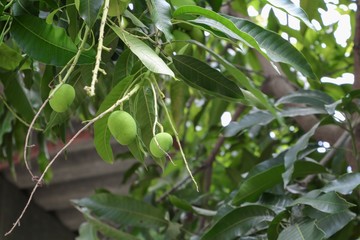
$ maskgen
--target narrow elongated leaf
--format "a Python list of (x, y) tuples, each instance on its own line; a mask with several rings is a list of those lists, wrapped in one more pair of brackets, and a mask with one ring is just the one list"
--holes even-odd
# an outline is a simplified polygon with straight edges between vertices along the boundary
[(273, 32), (267, 30), (247, 20), (230, 16), (227, 16), (240, 30), (248, 33), (255, 38), (261, 48), (265, 50), (265, 52), (273, 62), (282, 62), (290, 65), (307, 77), (313, 79), (317, 79), (311, 67), (301, 52), (300, 52), (290, 43), (284, 39), (279, 35)]
[[(16, 42), (26, 54), (35, 59), (50, 65), (63, 66), (65, 65), (74, 57), (78, 50), (76, 46), (66, 33), (65, 29), (48, 24), (43, 20), (33, 16), (25, 15), (24, 16), (14, 17), (12, 22), (11, 33)], [(92, 49), (82, 53), (77, 64), (87, 64), (95, 62), (95, 51)]]
[(170, 41), (172, 40), (171, 27), (172, 29), (171, 16), (170, 18), (171, 7), (169, 3), (167, 1), (163, 0), (151, 0), (152, 4), (152, 8), (150, 8), (150, 11), (151, 15), (156, 27), (162, 32), (163, 32), (167, 40)]
[(232, 122), (227, 126), (225, 127), (224, 132), (224, 136), (227, 137), (231, 137), (237, 135), (241, 131), (247, 128), (249, 128), (256, 125), (266, 125), (272, 121), (274, 120), (274, 116), (271, 114), (267, 112), (263, 111), (259, 111), (245, 115), (239, 122)]
[(244, 42), (248, 45), (256, 49), (275, 62), (282, 62), (292, 66), (306, 76), (313, 79), (316, 79), (316, 77), (304, 56), (293, 46), (279, 35), (273, 32), (267, 30), (247, 20), (230, 16), (221, 15), (209, 10), (196, 6), (184, 6), (177, 9), (173, 14), (174, 17), (186, 14), (196, 14), (203, 17), (190, 21), (190, 22), (201, 26), (206, 25), (208, 30), (215, 29), (215, 30), (224, 34), (223, 36), (227, 36)]
[(277, 8), (279, 8), (285, 11), (291, 15), (301, 20), (310, 28), (314, 29), (313, 25), (310, 22), (306, 13), (301, 7), (297, 6), (290, 0), (265, 0), (272, 5)]
[(306, 133), (302, 136), (300, 138), (293, 147), (290, 148), (286, 153), (284, 159), (285, 171), (282, 175), (284, 182), (284, 186), (286, 186), (290, 181), (294, 168), (294, 164), (300, 151), (304, 150), (308, 145), (310, 138), (314, 135), (315, 131), (319, 125), (319, 123), (317, 123)]
[(305, 104), (314, 107), (321, 108), (325, 109), (325, 106), (333, 103), (335, 101), (330, 96), (325, 93), (321, 91), (307, 90), (300, 90), (302, 91), (297, 91), (289, 95), (287, 95), (277, 100), (276, 105), (291, 103), (300, 104)]
[(333, 191), (335, 191), (345, 195), (346, 194), (350, 194), (353, 190), (355, 188), (359, 185), (360, 185), (360, 173), (349, 173), (343, 175), (329, 183), (321, 189), (319, 189), (323, 192), (327, 193)]
[(280, 112), (280, 115), (284, 117), (288, 117), (303, 116), (317, 114), (328, 114), (328, 113), (325, 109), (321, 108), (305, 107), (301, 107), (299, 108), (288, 108)]
[[(107, 162), (112, 163), (114, 159), (113, 152), (110, 145), (110, 141), (111, 135), (109, 130), (107, 126), (107, 122), (109, 114), (94, 123), (94, 144), (97, 152), (103, 160)], [(97, 112), (97, 116), (98, 115), (110, 107), (118, 100), (122, 97), (127, 88), (131, 82), (134, 76), (129, 76), (118, 83), (106, 97), (100, 106)]]
[(244, 97), (240, 88), (232, 81), (228, 79), (218, 71), (212, 68), (205, 63), (192, 57), (184, 55), (177, 55), (173, 57), (173, 61), (174, 65), (177, 70), (183, 77), (184, 82), (190, 86), (203, 91), (211, 95), (225, 98), (229, 100), (243, 100)]
[[(112, 239), (132, 240), (138, 240), (138, 238), (134, 237), (131, 235), (127, 233), (121, 231), (108, 224), (103, 222), (97, 218), (93, 217), (89, 212), (89, 209), (85, 208), (77, 208), (78, 210), (82, 212), (86, 220), (95, 228), (105, 236), (106, 236)], [(85, 239), (88, 240), (88, 238)]]
[(270, 222), (276, 214), (270, 209), (260, 205), (250, 205), (235, 209), (230, 212), (223, 217), (207, 232), (202, 236), (201, 240), (206, 240), (215, 239), (213, 240), (222, 239), (234, 239), (235, 237), (246, 236), (249, 231), (251, 230), (255, 231), (257, 225), (263, 222)]
[(112, 29), (119, 37), (129, 48), (140, 60), (149, 70), (155, 73), (164, 74), (169, 76), (174, 77), (174, 73), (172, 71), (158, 55), (147, 45), (139, 39), (131, 35), (117, 26), (110, 26)]
[(264, 107), (272, 114), (281, 122), (281, 119), (279, 119), (277, 112), (269, 99), (256, 87), (254, 85), (250, 79), (241, 71), (221, 56), (212, 50), (201, 43), (197, 41), (189, 41), (204, 49), (216, 58), (225, 68), (232, 76), (240, 86), (246, 88), (252, 95), (250, 99), (248, 94), (243, 88), (242, 91), (248, 102), (250, 102), (250, 105)]
[(80, 2), (79, 9), (78, 9), (80, 17), (81, 17), (89, 28), (93, 28), (92, 27), (96, 20), (100, 9), (103, 3), (103, 0), (80, 0)]
[(242, 41), (248, 45), (249, 46), (261, 51), (259, 46), (255, 39), (252, 36), (245, 32), (241, 31), (228, 19), (213, 11), (197, 6), (182, 6), (175, 10), (174, 14), (173, 12), (173, 17), (178, 17), (184, 14), (197, 14), (208, 18), (209, 19), (213, 20), (212, 22), (212, 26), (210, 27), (213, 27), (217, 29), (223, 29), (224, 31), (228, 31), (227, 33), (232, 35), (232, 37), (237, 38), (237, 39)]
[(325, 236), (324, 232), (319, 229), (315, 222), (316, 221), (310, 221), (305, 223), (295, 224), (290, 226), (283, 230), (280, 234), (278, 238), (278, 240), (290, 240), (288, 239), (295, 240), (302, 240), (313, 239), (320, 240), (324, 238)]
[(284, 218), (288, 218), (290, 214), (289, 213), (288, 211), (283, 211), (281, 212), (275, 216), (269, 225), (267, 232), (268, 239), (277, 239), (279, 234), (281, 230), (281, 222)]
[[(244, 202), (249, 201), (253, 201), (257, 199), (263, 192), (282, 182), (281, 174), (285, 171), (282, 158), (280, 157), (274, 159), (268, 160), (257, 165), (250, 171), (248, 176), (245, 180), (240, 186), (238, 191), (234, 197), (232, 202), (234, 205), (238, 205)], [(304, 161), (297, 161), (294, 165), (294, 173), (292, 177), (302, 177), (311, 174), (326, 172), (325, 168), (318, 164), (319, 163)]]
[(344, 199), (342, 198), (334, 192), (329, 192), (327, 193), (317, 197), (313, 198), (307, 196), (301, 197), (295, 200), (292, 204), (293, 205), (301, 204), (308, 205), (322, 212), (329, 213), (336, 213), (341, 212), (346, 210), (350, 207), (355, 206), (355, 205), (348, 202)]
[(282, 181), (281, 175), (284, 170), (284, 166), (282, 164), (273, 167), (269, 169), (251, 177), (246, 179), (240, 186), (240, 187), (234, 198), (232, 203), (235, 205), (239, 205), (244, 202), (249, 201), (253, 201), (257, 199), (265, 190), (269, 189)]
[(331, 214), (325, 213), (309, 207), (304, 210), (304, 213), (308, 216), (312, 218), (317, 220), (316, 223), (319, 228), (323, 231), (325, 232), (325, 237), (328, 238), (330, 237), (338, 231), (344, 228), (351, 220), (355, 218), (356, 214), (352, 212), (349, 210), (345, 210), (337, 213)]
[(111, 221), (117, 224), (147, 228), (153, 228), (164, 227), (168, 225), (168, 222), (164, 219), (165, 212), (146, 203), (135, 199), (130, 197), (111, 194), (109, 193), (99, 193), (101, 194), (96, 194), (88, 198), (85, 198), (75, 201), (75, 204), (79, 206), (88, 208), (91, 212), (91, 213), (99, 218), (106, 220)]

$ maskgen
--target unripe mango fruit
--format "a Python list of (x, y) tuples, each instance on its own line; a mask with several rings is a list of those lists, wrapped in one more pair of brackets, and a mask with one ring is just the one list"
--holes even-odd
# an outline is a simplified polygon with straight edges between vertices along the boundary
[[(150, 142), (150, 151), (152, 155), (158, 158), (165, 156), (167, 151), (171, 148), (173, 144), (173, 140), (172, 136), (169, 133), (163, 132), (155, 135)], [(159, 145), (156, 144), (155, 137), (157, 141)]]
[(49, 101), (49, 103), (52, 109), (57, 112), (61, 113), (66, 111), (70, 106), (74, 100), (75, 98), (75, 90), (71, 85), (67, 84), (62, 84), (61, 86), (57, 87), (54, 89), (50, 91), (50, 94), (56, 89), (56, 91)]
[(109, 117), (107, 124), (111, 134), (119, 143), (123, 145), (127, 145), (134, 141), (136, 137), (137, 133), (137, 127), (136, 123), (134, 119), (130, 114), (126, 112), (121, 110), (119, 110), (112, 112)]

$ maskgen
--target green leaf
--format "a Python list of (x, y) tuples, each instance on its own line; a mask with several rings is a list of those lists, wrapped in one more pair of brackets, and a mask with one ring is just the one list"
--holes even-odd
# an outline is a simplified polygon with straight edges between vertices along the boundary
[(125, 225), (130, 226), (135, 226), (145, 228), (155, 228), (164, 227), (168, 226), (168, 221), (164, 219), (165, 213), (163, 210), (154, 207), (146, 203), (127, 196), (123, 196), (106, 193), (99, 193), (101, 194), (96, 194), (88, 198), (85, 198), (75, 201), (76, 205), (88, 208), (91, 212), (93, 214), (99, 218), (106, 220), (111, 221), (117, 224)]
[(272, 220), (275, 215), (275, 213), (270, 209), (260, 205), (251, 205), (242, 207), (233, 210), (228, 213), (217, 222), (202, 236), (201, 240), (206, 240), (215, 239), (213, 240), (222, 239), (234, 239), (235, 237), (246, 236), (250, 232), (256, 231), (257, 225), (264, 222), (268, 222)]
[(219, 11), (222, 5), (223, 1), (224, 0), (207, 0), (207, 1), (215, 12)]
[(115, 17), (120, 16), (125, 12), (128, 5), (131, 0), (110, 0), (109, 10), (108, 12), (108, 16)]
[(355, 205), (348, 202), (344, 199), (334, 192), (329, 192), (320, 196), (313, 197), (309, 196), (304, 196), (297, 199), (292, 203), (292, 206), (299, 204), (309, 205), (310, 206), (320, 211), (327, 213), (336, 213), (341, 212), (348, 209), (350, 207), (355, 206)]
[(293, 108), (288, 108), (281, 111), (280, 114), (281, 116), (286, 117), (304, 116), (308, 115), (321, 114), (328, 114), (328, 113), (325, 109), (321, 108), (305, 107), (291, 107)]
[(255, 38), (260, 47), (265, 50), (266, 55), (274, 62), (282, 62), (288, 64), (293, 67), (298, 71), (302, 73), (303, 75), (312, 79), (317, 79), (311, 67), (308, 62), (305, 58), (303, 54), (296, 49), (293, 45), (284, 39), (279, 35), (273, 32), (267, 30), (257, 25), (250, 21), (243, 19), (230, 16), (227, 16), (240, 30), (246, 32)]
[(329, 95), (321, 91), (313, 90), (301, 90), (293, 93), (280, 98), (281, 99), (277, 100), (276, 105), (292, 103), (298, 104), (300, 103), (308, 105), (313, 107), (325, 109), (325, 106), (333, 103), (334, 101)]
[(134, 66), (136, 60), (134, 54), (128, 49), (126, 49), (120, 56), (116, 63), (113, 76), (113, 85), (116, 85), (119, 81), (127, 76), (131, 75), (132, 70)]
[(232, 81), (227, 78), (222, 74), (205, 63), (192, 57), (184, 55), (177, 55), (173, 57), (173, 61), (174, 65), (177, 70), (183, 77), (184, 82), (190, 86), (205, 92), (212, 95), (228, 99), (229, 100), (243, 100), (244, 97), (240, 88)]
[(170, 202), (175, 206), (180, 209), (187, 211), (193, 211), (192, 205), (188, 202), (185, 200), (174, 195), (170, 195), (169, 198)]
[(35, 115), (34, 110), (27, 96), (27, 95), (17, 79), (17, 76), (13, 73), (5, 75), (1, 75), (1, 80), (3, 83), (4, 87), (4, 91), (7, 103), (11, 105), (22, 118), (28, 123), (30, 123)]
[(308, 143), (310, 139), (314, 134), (316, 130), (319, 125), (319, 123), (317, 123), (306, 133), (299, 138), (295, 145), (290, 148), (286, 153), (284, 157), (285, 172), (282, 175), (284, 182), (284, 186), (285, 186), (289, 183), (294, 170), (294, 164), (296, 160), (297, 162), (297, 157), (300, 151), (305, 150), (308, 145)]
[(235, 24), (228, 19), (218, 14), (213, 11), (197, 6), (183, 6), (176, 9), (173, 13), (173, 17), (179, 17), (184, 14), (197, 14), (208, 18), (212, 20), (210, 28), (211, 27), (212, 27), (226, 31), (233, 37), (244, 42), (245, 43), (249, 46), (254, 48), (261, 52), (260, 48), (258, 44), (252, 36), (251, 36), (247, 33), (239, 30), (235, 25)]
[(328, 238), (330, 237), (337, 232), (345, 227), (351, 220), (355, 218), (356, 214), (348, 210), (345, 210), (337, 213), (331, 214), (325, 213), (309, 207), (309, 208), (304, 209), (304, 213), (308, 216), (312, 218), (317, 220), (316, 223), (319, 228), (323, 231), (325, 232), (325, 237)]
[(99, 240), (98, 236), (97, 238), (97, 234), (96, 230), (92, 224), (85, 222), (80, 225), (79, 232), (79, 237), (76, 238), (76, 240)]
[[(43, 19), (28, 15), (23, 15), (25, 16), (14, 17), (12, 22), (11, 33), (14, 39), (26, 54), (37, 60), (50, 65), (63, 66), (65, 65), (74, 57), (78, 50), (75, 44), (74, 44), (66, 33), (65, 29), (47, 24)], [(95, 51), (92, 49), (82, 53), (77, 64), (89, 64), (95, 62)]]
[(1, 68), (8, 71), (15, 70), (19, 65), (23, 59), (23, 58), (20, 53), (19, 53), (5, 44), (6, 43), (0, 43), (0, 68)]
[(110, 26), (112, 29), (119, 37), (129, 48), (140, 60), (149, 70), (155, 73), (168, 75), (174, 78), (174, 74), (172, 71), (166, 64), (154, 51), (154, 50), (144, 43), (144, 42), (116, 26)]
[(349, 173), (341, 176), (329, 183), (327, 185), (320, 189), (323, 192), (327, 193), (333, 191), (335, 191), (345, 195), (351, 193), (359, 184), (360, 186), (360, 173)]
[[(138, 238), (134, 237), (131, 235), (127, 233), (121, 231), (108, 224), (101, 221), (97, 218), (94, 217), (90, 215), (89, 210), (86, 208), (76, 208), (81, 212), (82, 212), (86, 220), (97, 230), (102, 233), (102, 235), (109, 237), (111, 239), (133, 240), (138, 240)], [(76, 201), (73, 202), (76, 204)]]
[(99, 11), (103, 3), (103, 0), (80, 0), (80, 2), (79, 9), (78, 9), (80, 17), (81, 17), (89, 28), (92, 28), (96, 20), (99, 13)]
[(307, 240), (314, 239), (319, 240), (323, 239), (325, 235), (324, 232), (319, 229), (315, 221), (309, 221), (304, 223), (296, 224), (292, 225), (283, 230), (280, 234), (278, 240), (290, 240), (288, 239), (295, 240)]
[(245, 180), (240, 186), (238, 191), (234, 197), (232, 203), (235, 205), (239, 205), (244, 202), (249, 201), (253, 201), (257, 199), (264, 191), (272, 187), (281, 182), (281, 175), (284, 170), (284, 166), (281, 164), (272, 167), (264, 171), (250, 177)]
[(133, 110), (135, 119), (137, 123), (138, 131), (140, 132), (141, 140), (144, 142), (145, 146), (149, 146), (151, 140), (153, 136), (152, 128), (154, 124), (155, 117), (154, 100), (154, 96), (152, 90), (149, 86), (143, 86), (138, 92), (133, 102)]
[[(107, 162), (112, 163), (114, 160), (113, 152), (110, 145), (110, 141), (111, 135), (109, 130), (107, 126), (107, 121), (109, 114), (100, 119), (94, 123), (94, 144), (97, 152), (103, 160)], [(114, 87), (101, 104), (97, 112), (97, 116), (98, 115), (103, 112), (114, 104), (118, 100), (123, 96), (127, 88), (133, 80), (133, 76), (129, 76), (123, 79)]]
[(307, 14), (305, 12), (302, 8), (295, 5), (292, 1), (288, 0), (265, 0), (272, 5), (277, 8), (279, 8), (285, 11), (291, 15), (303, 21), (309, 28), (314, 29), (313, 25), (311, 23), (308, 18)]
[(172, 26), (170, 14), (171, 10), (170, 4), (167, 1), (163, 0), (151, 0), (152, 4), (152, 7), (150, 8), (150, 12), (154, 23), (157, 28), (162, 32), (163, 32), (168, 42), (172, 40), (172, 36), (171, 31)]
[[(238, 191), (235, 195), (232, 202), (234, 205), (238, 205), (244, 202), (249, 201), (253, 201), (257, 199), (263, 192), (282, 182), (282, 178), (281, 175), (285, 170), (282, 157), (280, 155), (279, 157), (269, 160), (263, 162), (254, 167), (249, 173), (247, 178), (241, 184)], [(294, 173), (292, 177), (301, 177), (305, 176), (309, 174), (321, 173), (326, 171), (326, 169), (317, 163), (313, 162), (305, 161), (297, 161), (294, 165)]]
[(0, 145), (2, 145), (4, 141), (4, 135), (7, 133), (11, 132), (13, 130), (12, 123), (13, 119), (14, 121), (14, 117), (11, 112), (6, 112), (4, 115), (6, 116), (1, 116), (0, 121), (1, 119), (0, 134)]
[(289, 212), (285, 210), (276, 215), (273, 219), (269, 225), (267, 232), (267, 235), (268, 239), (278, 239), (278, 236), (281, 230), (282, 220), (288, 218), (290, 214), (289, 213)]
[(232, 122), (227, 126), (225, 127), (224, 132), (224, 136), (227, 137), (232, 137), (236, 135), (241, 131), (247, 128), (249, 128), (256, 125), (260, 125), (263, 126), (268, 124), (272, 121), (274, 120), (274, 116), (271, 114), (267, 112), (263, 111), (255, 111), (257, 112), (247, 114), (238, 122)]
[(242, 90), (244, 96), (249, 104), (250, 105), (264, 107), (271, 113), (279, 120), (277, 112), (270, 100), (260, 91), (246, 75), (232, 64), (215, 52), (204, 45), (197, 41), (189, 41), (204, 49), (216, 58), (225, 68), (227, 70), (240, 86), (245, 88), (251, 92), (249, 93), (243, 89)]
[(273, 32), (267, 30), (247, 20), (229, 16), (223, 16), (209, 10), (196, 6), (184, 6), (177, 9), (173, 14), (174, 17), (186, 14), (196, 14), (204, 17), (189, 21), (200, 26), (207, 26), (206, 30), (211, 31), (212, 28), (223, 34), (222, 37), (228, 36), (235, 39), (245, 42), (249, 46), (254, 48), (275, 62), (282, 62), (290, 65), (309, 78), (316, 79), (316, 77), (304, 56), (293, 46), (279, 35)]

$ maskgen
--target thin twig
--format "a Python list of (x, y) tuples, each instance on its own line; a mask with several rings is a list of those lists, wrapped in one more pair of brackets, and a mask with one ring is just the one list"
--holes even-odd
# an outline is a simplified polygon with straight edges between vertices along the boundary
[(41, 186), (42, 181), (48, 171), (57, 158), (59, 157), (62, 152), (64, 152), (71, 143), (85, 130), (91, 125), (95, 122), (103, 117), (108, 113), (111, 112), (118, 106), (123, 102), (129, 99), (132, 95), (136, 93), (139, 88), (139, 85), (136, 85), (130, 92), (106, 110), (91, 120), (74, 135), (68, 142), (68, 143), (63, 146), (52, 159), (46, 167), (42, 174), (39, 178), (31, 193), (27, 202), (23, 210), (18, 218), (13, 225), (13, 227), (4, 235), (6, 236), (10, 234), (15, 228), (16, 226), (20, 225), (20, 221), (29, 206), (36, 191), (39, 186)]
[(85, 90), (88, 94), (90, 96), (94, 96), (95, 94), (95, 84), (97, 83), (98, 79), (98, 73), (99, 71), (105, 75), (106, 74), (105, 70), (101, 69), (100, 66), (102, 51), (103, 50), (108, 50), (110, 49), (104, 47), (103, 44), (104, 34), (104, 30), (106, 22), (109, 6), (109, 4), (110, 0), (105, 0), (103, 10), (103, 14), (101, 20), (99, 32), (98, 46), (97, 49), (96, 60), (94, 69), (92, 71), (92, 77), (91, 86), (85, 86)]
[[(43, 110), (50, 99), (55, 93), (56, 89), (50, 93), (48, 97), (40, 107), (31, 122), (26, 135), (24, 147), (24, 159), (25, 165), (32, 178), (33, 181), (37, 179), (37, 178), (32, 172), (27, 160), (27, 150), (29, 147), (29, 139), (34, 125), (37, 119), (42, 111)], [(75, 67), (84, 48), (86, 41), (91, 29), (87, 27), (84, 34), (84, 38), (76, 54), (72, 60), (70, 62), (70, 66), (63, 80), (62, 79), (62, 83), (65, 83), (70, 76), (73, 71)]]
[[(218, 155), (219, 151), (225, 140), (225, 136), (221, 135), (215, 144), (211, 153), (205, 162), (205, 165), (208, 166), (205, 171), (204, 174), (204, 192), (208, 192), (210, 188), (211, 184), (212, 174), (212, 167), (217, 155)], [(233, 114), (232, 119), (232, 121), (238, 120), (237, 119), (243, 111), (244, 111), (245, 107), (244, 105), (238, 105), (238, 106)]]

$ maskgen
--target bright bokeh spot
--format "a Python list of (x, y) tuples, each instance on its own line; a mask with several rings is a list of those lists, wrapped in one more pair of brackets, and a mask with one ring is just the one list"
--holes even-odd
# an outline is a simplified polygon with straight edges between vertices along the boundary
[(230, 112), (224, 112), (221, 117), (221, 123), (223, 127), (226, 127), (231, 121), (231, 116)]

